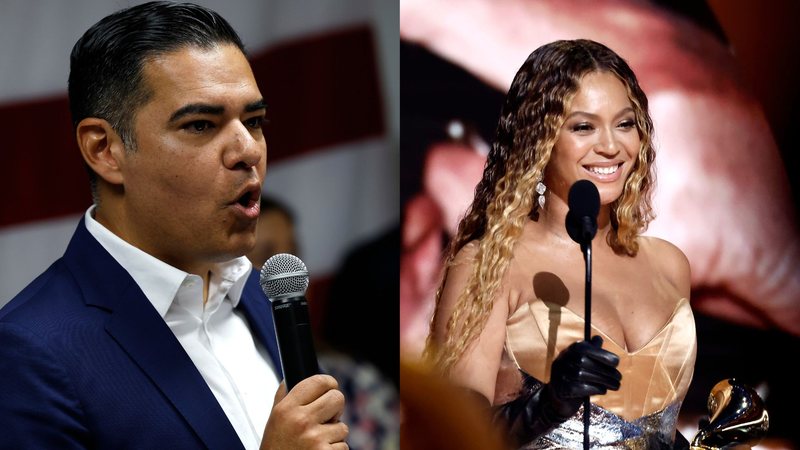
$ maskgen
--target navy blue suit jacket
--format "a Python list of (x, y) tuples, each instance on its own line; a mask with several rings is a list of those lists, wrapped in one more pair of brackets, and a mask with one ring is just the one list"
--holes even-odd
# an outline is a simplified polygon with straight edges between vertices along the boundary
[[(177, 339), (131, 277), (90, 234), (82, 219), (63, 257), (58, 260), (0, 311), (0, 448), (72, 449), (95, 448), (133, 449), (242, 449), (242, 444), (219, 404)], [(237, 308), (244, 313), (254, 336), (267, 348), (275, 367), (281, 370), (269, 303), (258, 284), (256, 270), (248, 280)]]

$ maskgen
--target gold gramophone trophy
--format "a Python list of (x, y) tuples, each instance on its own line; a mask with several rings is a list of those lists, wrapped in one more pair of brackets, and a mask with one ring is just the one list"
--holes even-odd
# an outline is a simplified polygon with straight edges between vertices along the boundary
[(731, 378), (719, 382), (712, 388), (708, 400), (709, 421), (707, 425), (702, 426), (694, 438), (690, 446), (691, 450), (698, 450), (719, 449), (734, 450), (748, 449), (759, 443), (768, 430), (769, 424), (768, 414), (764, 407), (763, 402), (755, 390)]

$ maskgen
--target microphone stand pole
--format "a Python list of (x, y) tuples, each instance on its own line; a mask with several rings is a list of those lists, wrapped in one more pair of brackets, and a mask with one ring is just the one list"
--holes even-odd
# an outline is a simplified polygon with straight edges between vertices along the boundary
[[(592, 241), (597, 232), (597, 218), (600, 208), (600, 195), (595, 185), (590, 180), (578, 180), (571, 186), (568, 198), (569, 210), (565, 219), (565, 225), (570, 238), (579, 244), (585, 260), (585, 280), (584, 339), (587, 345), (591, 345), (591, 250)], [(590, 396), (588, 395), (583, 399), (584, 449), (588, 450), (590, 443), (589, 435), (590, 415)]]
[[(591, 293), (592, 253), (591, 238), (586, 243), (581, 245), (583, 251), (585, 262), (585, 297), (584, 320), (585, 324), (584, 335), (584, 339), (589, 343), (591, 338)], [(584, 409), (583, 412), (584, 436), (583, 446), (584, 450), (589, 450), (590, 402), (590, 396), (585, 396), (583, 404)]]

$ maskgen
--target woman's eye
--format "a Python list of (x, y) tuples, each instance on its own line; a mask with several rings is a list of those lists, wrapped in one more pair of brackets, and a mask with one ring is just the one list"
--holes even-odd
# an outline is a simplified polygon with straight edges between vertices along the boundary
[(590, 124), (586, 123), (577, 123), (579, 124), (575, 124), (572, 128), (572, 131), (576, 132), (580, 132), (591, 131), (593, 128)]
[(625, 120), (619, 124), (619, 127), (625, 129), (630, 129), (635, 128), (636, 124), (635, 123), (633, 120)]

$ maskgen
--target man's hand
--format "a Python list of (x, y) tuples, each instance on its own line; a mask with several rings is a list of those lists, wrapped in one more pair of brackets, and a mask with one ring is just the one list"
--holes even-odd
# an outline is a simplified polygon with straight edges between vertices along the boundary
[(272, 410), (264, 434), (261, 446), (262, 450), (299, 449), (326, 449), (345, 450), (349, 448), (345, 440), (348, 434), (348, 428), (346, 424), (339, 422), (345, 403), (344, 395), (338, 389), (338, 384), (334, 378), (328, 375), (315, 375), (298, 383), (291, 391), (287, 393), (285, 382), (282, 382), (275, 396)]

